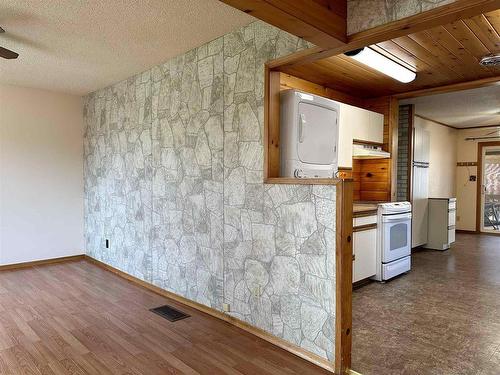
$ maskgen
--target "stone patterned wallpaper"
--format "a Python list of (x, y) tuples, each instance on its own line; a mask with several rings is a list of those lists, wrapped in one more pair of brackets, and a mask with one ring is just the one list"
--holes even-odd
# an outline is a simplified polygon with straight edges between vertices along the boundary
[(407, 17), (456, 1), (457, 0), (348, 0), (348, 34), (351, 34), (362, 31), (387, 23)]
[[(151, 228), (151, 199), (152, 195), (151, 182), (152, 165), (151, 128), (151, 94), (150, 73), (146, 72), (142, 74), (91, 95), (86, 100), (84, 111), (86, 122), (84, 141), (84, 168), (86, 243), (88, 253), (109, 264), (120, 265), (120, 269), (144, 280), (151, 281), (151, 254), (149, 250), (149, 235)], [(113, 240), (109, 249), (105, 247), (105, 238)]]
[[(263, 185), (264, 62), (309, 46), (305, 42), (262, 22), (255, 22), (134, 77), (88, 96), (85, 105), (85, 208), (87, 252), (93, 257), (160, 287), (219, 310), (223, 303), (230, 303), (232, 315), (330, 360), (334, 360), (335, 294), (335, 186)], [(105, 248), (105, 239), (110, 239), (110, 249)]]

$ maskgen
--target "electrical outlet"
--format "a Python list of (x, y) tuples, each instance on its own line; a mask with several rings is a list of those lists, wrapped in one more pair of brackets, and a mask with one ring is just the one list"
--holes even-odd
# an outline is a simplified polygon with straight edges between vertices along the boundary
[(223, 311), (226, 312), (230, 312), (230, 304), (227, 303), (223, 303)]

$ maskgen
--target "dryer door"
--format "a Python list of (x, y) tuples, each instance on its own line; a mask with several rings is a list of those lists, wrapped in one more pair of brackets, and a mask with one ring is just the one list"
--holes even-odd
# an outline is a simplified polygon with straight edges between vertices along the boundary
[(337, 111), (332, 109), (304, 102), (300, 102), (298, 108), (298, 123), (299, 127), (298, 132), (298, 154), (299, 158), (303, 163), (328, 165), (329, 164), (335, 164), (337, 159), (338, 117)]

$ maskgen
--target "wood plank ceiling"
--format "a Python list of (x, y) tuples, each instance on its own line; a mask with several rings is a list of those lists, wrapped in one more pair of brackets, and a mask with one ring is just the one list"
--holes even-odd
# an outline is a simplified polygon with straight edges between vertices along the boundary
[(315, 83), (364, 98), (371, 98), (480, 79), (498, 76), (500, 81), (500, 67), (482, 67), (478, 61), (487, 54), (500, 52), (500, 10), (491, 12), (412, 34), (376, 44), (373, 48), (417, 72), (416, 80), (408, 84), (403, 84), (372, 69), (342, 54), (313, 62), (283, 66), (279, 70), (297, 77), (306, 79)]

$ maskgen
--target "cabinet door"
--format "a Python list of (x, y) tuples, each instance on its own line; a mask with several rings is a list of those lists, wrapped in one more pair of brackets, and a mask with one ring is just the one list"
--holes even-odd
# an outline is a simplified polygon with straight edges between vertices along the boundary
[(369, 140), (374, 142), (383, 143), (384, 120), (384, 115), (376, 112), (369, 111), (370, 127), (369, 125), (370, 133)]
[(376, 243), (377, 231), (375, 227), (374, 229), (359, 231), (353, 233), (353, 252), (355, 256), (353, 264), (353, 283), (375, 275), (376, 273)]

